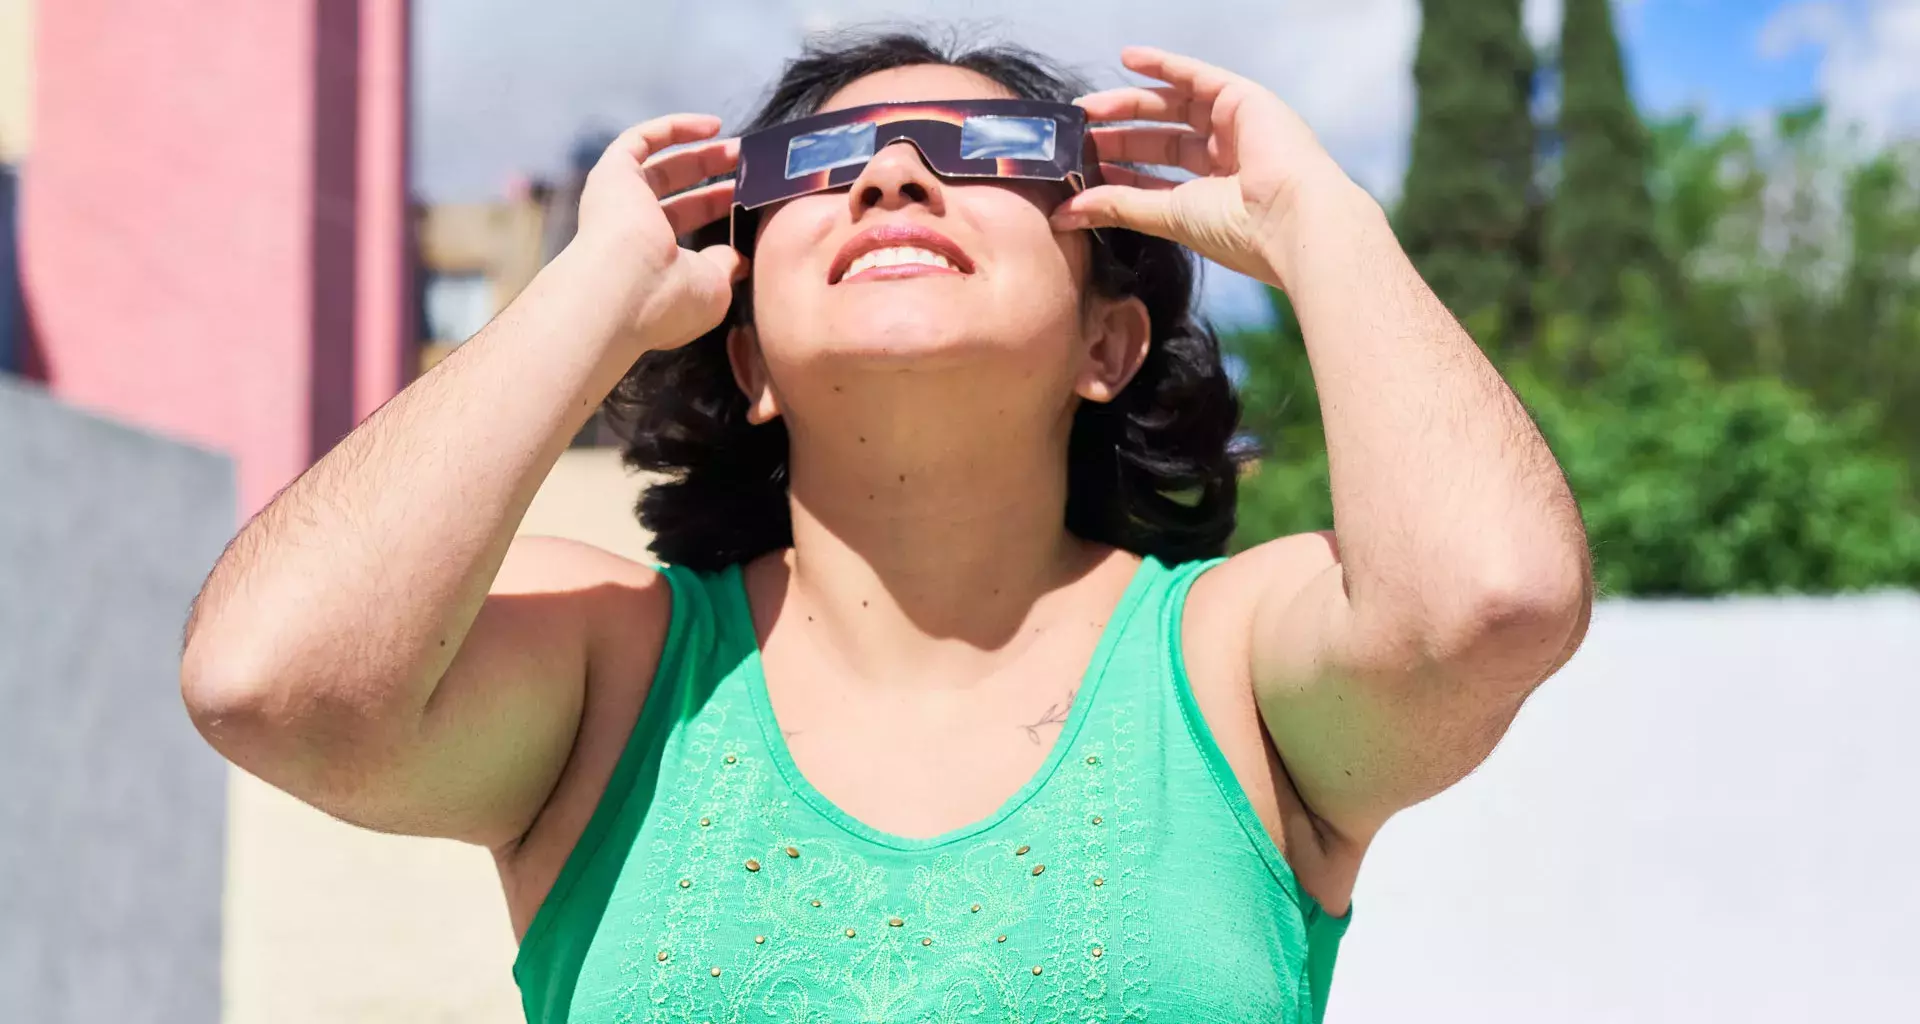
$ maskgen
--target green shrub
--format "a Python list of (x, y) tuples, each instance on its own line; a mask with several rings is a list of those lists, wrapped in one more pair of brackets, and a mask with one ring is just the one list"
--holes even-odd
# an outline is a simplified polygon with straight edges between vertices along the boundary
[(1920, 512), (1903, 462), (1878, 448), (1875, 410), (1863, 405), (1839, 414), (1822, 412), (1805, 394), (1774, 378), (1718, 382), (1700, 358), (1668, 351), (1654, 331), (1624, 323), (1599, 333), (1576, 323), (1553, 325), (1548, 346), (1570, 334), (1599, 335), (1582, 348), (1600, 354), (1602, 369), (1580, 390), (1557, 385), (1536, 367), (1509, 368), (1508, 376), (1545, 433), (1582, 505), (1602, 592), (1651, 595), (1693, 595), (1761, 591), (1823, 592), (1889, 586), (1920, 586)]
[[(1828, 414), (1791, 386), (1771, 378), (1719, 382), (1697, 356), (1673, 353), (1654, 326), (1624, 321), (1602, 330), (1565, 320), (1549, 326), (1534, 358), (1504, 370), (1546, 435), (1583, 507), (1601, 592), (1618, 595), (1705, 595), (1735, 592), (1821, 592), (1893, 586), (1920, 587), (1920, 512), (1904, 462), (1876, 447), (1877, 425), (1872, 407)], [(1326, 455), (1317, 431), (1291, 420), (1277, 436), (1262, 436), (1270, 454), (1242, 481), (1236, 548), (1332, 524)], [(1248, 398), (1270, 401), (1299, 387), (1300, 361), (1287, 359), (1287, 380), (1277, 384), (1256, 360), (1287, 351), (1285, 338), (1232, 338), (1231, 347), (1248, 360)], [(1576, 353), (1578, 368), (1557, 363), (1557, 353)], [(1249, 426), (1277, 422), (1255, 409)]]

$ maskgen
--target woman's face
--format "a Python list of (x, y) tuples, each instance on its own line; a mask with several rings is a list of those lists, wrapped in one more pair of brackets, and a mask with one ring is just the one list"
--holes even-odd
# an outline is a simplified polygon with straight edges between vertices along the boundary
[[(945, 181), (931, 171), (911, 143), (884, 146), (849, 188), (803, 196), (777, 205), (760, 219), (751, 271), (761, 385), (743, 378), (750, 393), (769, 385), (779, 407), (761, 414), (789, 413), (805, 405), (811, 386), (854, 366), (907, 368), (994, 367), (1068, 402), (1086, 368), (1088, 327), (1080, 304), (1091, 244), (1086, 232), (1054, 233), (1047, 217), (1067, 193), (1060, 182)], [(1010, 97), (1009, 91), (978, 73), (947, 66), (910, 66), (877, 73), (852, 82), (822, 106), (825, 112), (879, 102)], [(857, 255), (878, 245), (883, 265), (905, 259), (907, 264), (871, 267)], [(919, 264), (930, 250), (949, 266)]]

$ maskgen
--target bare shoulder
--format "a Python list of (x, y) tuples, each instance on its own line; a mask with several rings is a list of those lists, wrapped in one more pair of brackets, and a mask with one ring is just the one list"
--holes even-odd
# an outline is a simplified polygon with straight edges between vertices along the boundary
[(1325, 842), (1321, 828), (1292, 785), (1256, 704), (1251, 668), (1251, 627), (1261, 601), (1277, 587), (1303, 587), (1338, 562), (1331, 532), (1301, 534), (1280, 538), (1241, 552), (1198, 577), (1190, 593), (1182, 624), (1182, 643), (1189, 680), (1204, 718), (1259, 818), (1292, 867), (1302, 886), (1333, 913), (1343, 912), (1358, 864), (1345, 848)]
[(557, 537), (529, 536), (515, 539), (496, 581), (492, 594), (569, 592), (585, 620), (587, 661), (580, 722), (568, 759), (546, 802), (524, 835), (494, 850), (516, 934), (523, 934), (596, 808), (648, 694), (671, 619), (671, 591), (666, 578), (653, 568), (589, 544)]
[(541, 592), (572, 589), (599, 584), (645, 589), (656, 581), (659, 575), (653, 568), (592, 544), (555, 536), (525, 535), (514, 538), (492, 588), (491, 593)]
[(1332, 531), (1318, 531), (1280, 537), (1235, 554), (1197, 579), (1189, 597), (1189, 607), (1204, 609), (1204, 614), (1186, 616), (1186, 636), (1198, 643), (1186, 646), (1222, 662), (1230, 660), (1239, 682), (1247, 684), (1251, 702), (1251, 626), (1262, 605), (1271, 602), (1276, 593), (1298, 592), (1339, 564), (1338, 547)]
[(1251, 707), (1250, 626), (1259, 605), (1277, 589), (1291, 587), (1300, 589), (1338, 563), (1337, 550), (1331, 531), (1286, 536), (1237, 553), (1197, 578), (1188, 599), (1188, 610), (1183, 627), (1190, 672), (1197, 668), (1206, 670), (1210, 681), (1221, 684), (1244, 683), (1248, 688), (1247, 700)]

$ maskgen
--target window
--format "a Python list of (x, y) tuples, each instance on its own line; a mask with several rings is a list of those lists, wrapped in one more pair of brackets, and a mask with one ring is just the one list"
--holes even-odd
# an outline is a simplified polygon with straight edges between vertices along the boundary
[(478, 273), (452, 273), (428, 271), (423, 286), (423, 305), (429, 342), (451, 345), (462, 343), (480, 331), (495, 314), (493, 288), (486, 276)]

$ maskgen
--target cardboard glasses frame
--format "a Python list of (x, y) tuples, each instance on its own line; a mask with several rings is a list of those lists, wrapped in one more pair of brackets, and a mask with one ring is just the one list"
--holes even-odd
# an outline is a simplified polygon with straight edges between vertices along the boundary
[(914, 145), (927, 165), (942, 178), (1012, 179), (1065, 182), (1075, 194), (1100, 183), (1099, 163), (1088, 134), (1084, 110), (1072, 104), (1012, 99), (984, 99), (873, 104), (820, 114), (749, 133), (741, 138), (729, 232), (730, 244), (744, 256), (750, 256), (759, 211), (772, 203), (851, 185), (871, 158), (902, 138)]

